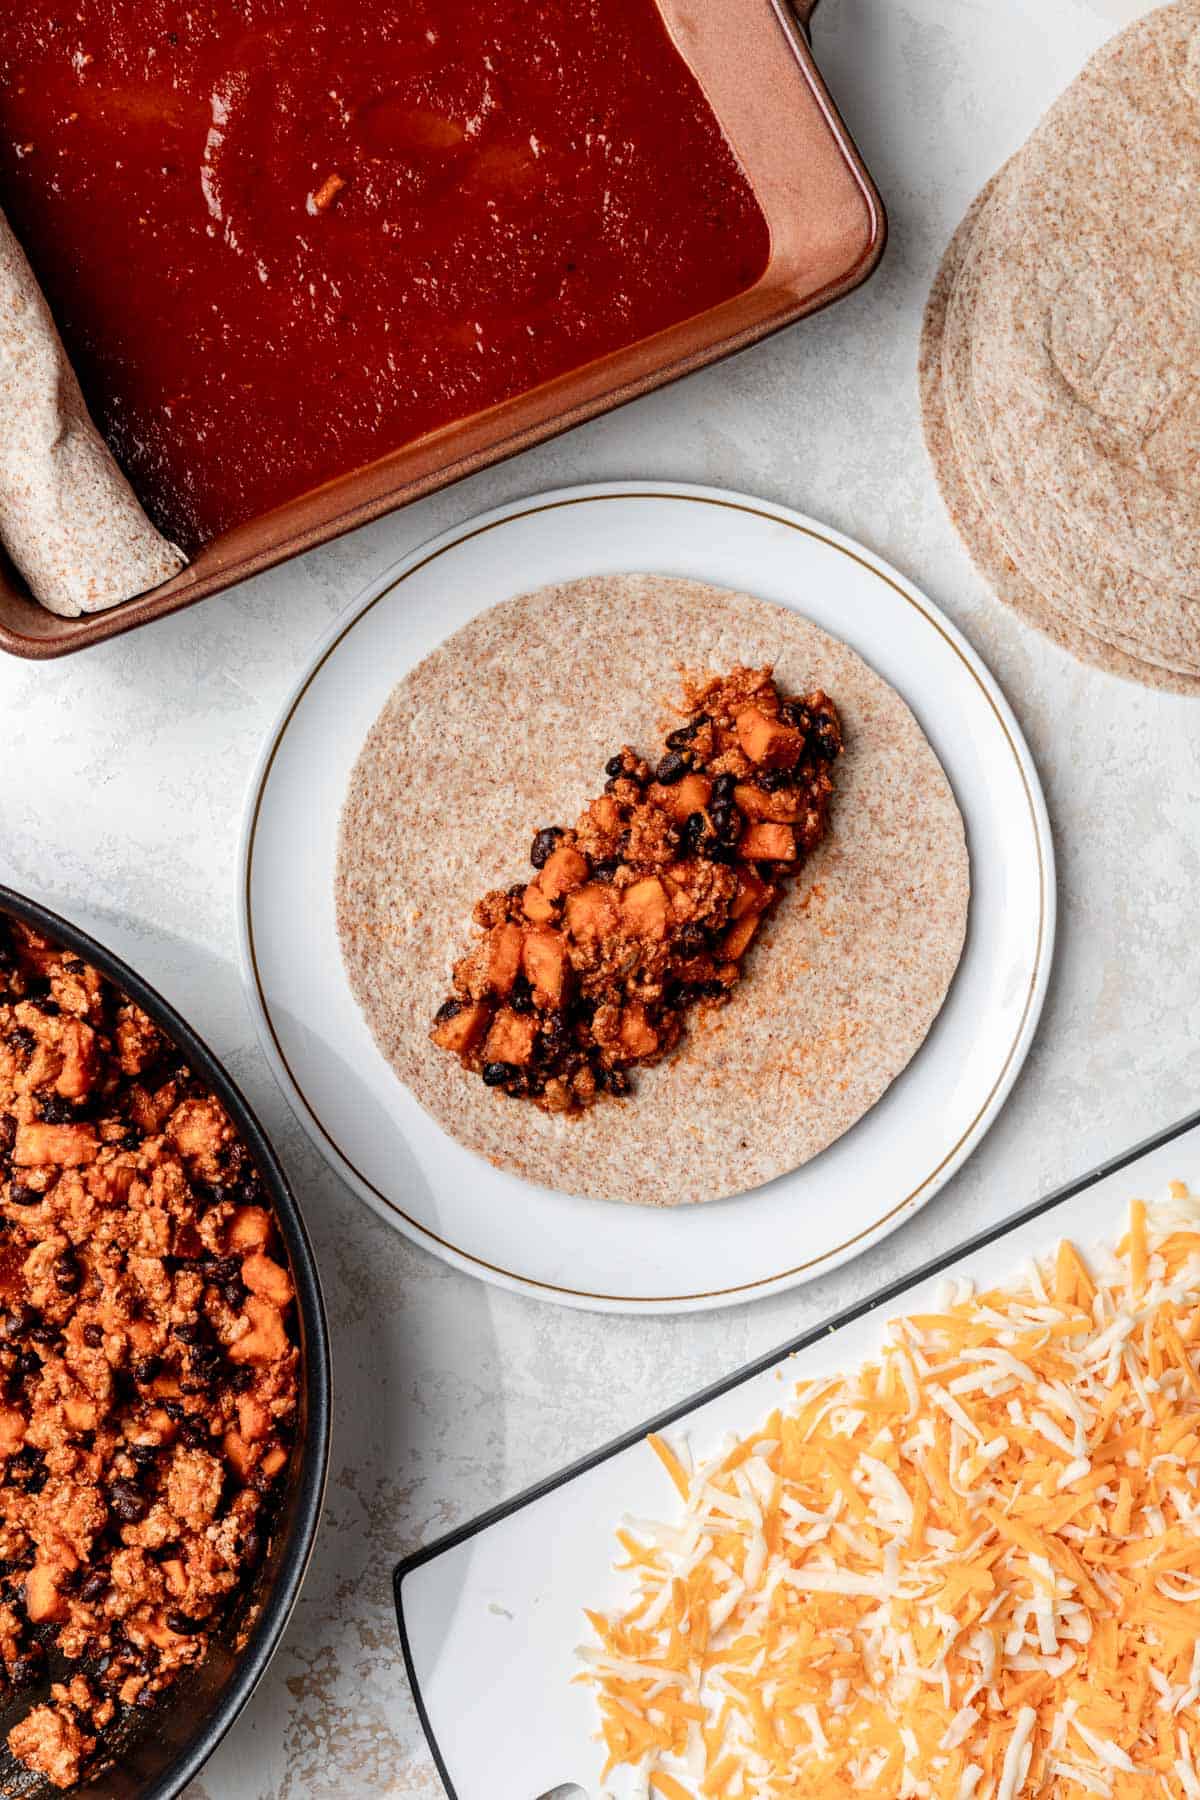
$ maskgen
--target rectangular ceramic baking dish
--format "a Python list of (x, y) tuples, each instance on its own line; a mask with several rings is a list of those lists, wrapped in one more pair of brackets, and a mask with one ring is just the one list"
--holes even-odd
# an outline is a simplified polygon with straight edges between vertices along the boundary
[(841, 297), (869, 276), (883, 251), (886, 227), (883, 205), (816, 68), (804, 31), (814, 0), (657, 0), (673, 38), (698, 80), (745, 169), (769, 225), (772, 249), (764, 272), (753, 288), (693, 318), (431, 434), (226, 532), (203, 548), (177, 578), (110, 611), (75, 619), (60, 619), (34, 604), (11, 567), (0, 561), (0, 649), (35, 660), (68, 654), (180, 609), (731, 353)]

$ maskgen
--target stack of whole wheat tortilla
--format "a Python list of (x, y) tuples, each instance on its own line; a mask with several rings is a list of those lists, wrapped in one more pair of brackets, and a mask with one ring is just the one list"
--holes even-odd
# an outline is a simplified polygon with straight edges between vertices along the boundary
[(1096, 55), (1019, 152), (977, 198), (946, 253), (929, 301), (922, 340), (921, 385), (926, 437), (945, 500), (973, 558), (1003, 601), (1074, 654), (1115, 673), (1180, 692), (1200, 692), (1200, 8), (1200, 0), (1178, 0), (1118, 35)]

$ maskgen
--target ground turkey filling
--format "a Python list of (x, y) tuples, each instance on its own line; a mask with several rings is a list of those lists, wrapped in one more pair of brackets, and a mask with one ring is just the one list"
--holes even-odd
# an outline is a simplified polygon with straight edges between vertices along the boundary
[(631, 1068), (663, 1058), (680, 1041), (689, 1006), (718, 1006), (728, 999), (757, 928), (827, 830), (833, 765), (843, 746), (833, 702), (820, 690), (797, 699), (780, 696), (770, 668), (736, 668), (726, 677), (684, 682), (684, 721), (666, 737), (665, 751), (653, 767), (628, 745), (609, 759), (604, 793), (587, 807), (573, 829), (545, 826), (532, 841), (533, 880), (486, 894), (473, 911), (483, 938), (453, 969), (453, 993), (435, 1015), (431, 1037), (491, 1086), (554, 1112), (579, 1112), (603, 1096), (629, 1093)]
[(97, 1747), (99, 1733), (123, 1708), (151, 1706), (180, 1670), (205, 1658), (210, 1633), (263, 1553), (273, 1492), (288, 1461), (296, 1414), (298, 1355), (290, 1322), (293, 1293), (254, 1165), (220, 1106), (150, 1019), (87, 963), (22, 926), (0, 920), (0, 1657), (12, 1688), (32, 1688), (62, 1674), (7, 1738), (12, 1755), (62, 1788), (77, 1782)]

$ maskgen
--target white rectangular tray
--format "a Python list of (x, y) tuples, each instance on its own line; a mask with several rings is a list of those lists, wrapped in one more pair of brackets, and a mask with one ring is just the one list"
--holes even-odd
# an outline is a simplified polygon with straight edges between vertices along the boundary
[(573, 1782), (595, 1800), (602, 1763), (594, 1698), (587, 1687), (572, 1684), (575, 1646), (588, 1636), (583, 1607), (608, 1608), (629, 1591), (613, 1570), (615, 1528), (624, 1514), (669, 1519), (677, 1503), (659, 1462), (643, 1441), (650, 1430), (686, 1435), (701, 1457), (729, 1430), (743, 1434), (769, 1412), (792, 1381), (849, 1367), (878, 1350), (887, 1318), (929, 1305), (940, 1279), (950, 1270), (991, 1282), (1018, 1271), (1024, 1261), (1069, 1235), (1083, 1246), (1119, 1234), (1130, 1198), (1158, 1198), (1175, 1177), (1200, 1190), (1200, 1114), (1196, 1114), (944, 1255), (878, 1294), (406, 1559), (395, 1571), (395, 1599), (404, 1654), (418, 1711), (450, 1800), (535, 1800)]

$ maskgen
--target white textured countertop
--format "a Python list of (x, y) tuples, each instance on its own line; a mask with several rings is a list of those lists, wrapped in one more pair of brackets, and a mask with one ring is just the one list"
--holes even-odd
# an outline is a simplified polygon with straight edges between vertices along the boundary
[[(317, 1244), (331, 1317), (336, 1386), (334, 1446), (324, 1528), (294, 1622), (255, 1699), (190, 1793), (191, 1800), (435, 1794), (440, 1792), (405, 1685), (391, 1605), (390, 1568), (399, 1556), (992, 1220), (1191, 1110), (1200, 1098), (1195, 947), (1200, 861), (1200, 715), (1195, 705), (1086, 671), (1002, 611), (977, 580), (941, 508), (921, 444), (914, 377), (921, 308), (939, 253), (967, 202), (1110, 28), (1146, 8), (1111, 0), (823, 0), (814, 29), (818, 59), (890, 207), (891, 245), (876, 278), (839, 307), (729, 362), (169, 621), (55, 665), (0, 661), (5, 780), (0, 785), (0, 877), (75, 918), (135, 963), (207, 1036), (261, 1112), (291, 1172)], [(366, 581), (421, 539), (494, 503), (565, 483), (636, 475), (728, 485), (793, 505), (860, 539), (919, 583), (969, 635), (1006, 689), (1041, 770), (1060, 857), (1060, 933), (1056, 967), (1038, 1041), (1006, 1111), (970, 1164), (914, 1222), (863, 1259), (811, 1287), (740, 1310), (662, 1321), (576, 1315), (484, 1287), (430, 1260), (379, 1223), (321, 1164), (275, 1089), (256, 1045), (234, 962), (233, 863), (243, 794), (258, 745), (314, 639)]]

